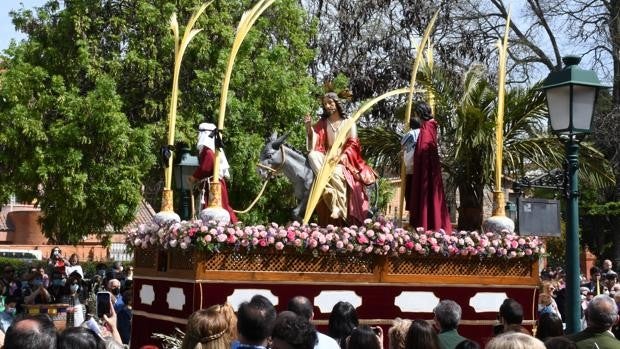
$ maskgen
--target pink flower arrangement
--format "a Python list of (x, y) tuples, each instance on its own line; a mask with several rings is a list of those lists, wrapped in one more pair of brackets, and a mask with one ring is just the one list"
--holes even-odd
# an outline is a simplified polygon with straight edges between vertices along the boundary
[(132, 249), (159, 247), (166, 249), (176, 248), (185, 249), (193, 248), (199, 251), (208, 251), (213, 253), (231, 251), (250, 253), (264, 251), (287, 253), (286, 251), (309, 252), (315, 255), (330, 253), (367, 254), (394, 256), (419, 255), (458, 256), (475, 256), (479, 258), (537, 258), (545, 252), (542, 240), (535, 236), (521, 236), (506, 231), (499, 233), (486, 232), (486, 233), (459, 231), (449, 235), (442, 231), (426, 231), (420, 228), (411, 231), (396, 227), (393, 223), (380, 218), (378, 221), (366, 220), (362, 226), (336, 227), (332, 226), (320, 227), (315, 224), (303, 225), (297, 222), (284, 226), (273, 223), (266, 226), (221, 225), (214, 222), (205, 223), (200, 220), (185, 221), (161, 226), (154, 223), (142, 225), (130, 232), (126, 240), (128, 247)]

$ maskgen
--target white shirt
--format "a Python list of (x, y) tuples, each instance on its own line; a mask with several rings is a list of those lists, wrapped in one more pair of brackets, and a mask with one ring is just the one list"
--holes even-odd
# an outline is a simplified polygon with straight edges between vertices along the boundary
[(314, 348), (317, 349), (340, 349), (340, 347), (336, 341), (336, 340), (329, 336), (324, 334), (317, 331), (317, 335), (318, 339), (317, 343)]

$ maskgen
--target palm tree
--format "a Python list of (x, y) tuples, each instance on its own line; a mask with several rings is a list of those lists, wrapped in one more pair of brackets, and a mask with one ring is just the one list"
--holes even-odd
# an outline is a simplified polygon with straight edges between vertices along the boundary
[[(482, 222), (484, 189), (493, 185), (495, 149), (495, 121), (497, 106), (497, 91), (490, 83), (482, 67), (474, 67), (463, 74), (460, 83), (454, 83), (454, 72), (436, 68), (431, 75), (423, 68), (417, 80), (424, 88), (433, 92), (436, 98), (436, 118), (440, 126), (440, 149), (443, 169), (446, 175), (446, 192), (458, 192), (460, 201), (458, 225), (459, 229), (470, 230), (479, 229)], [(537, 86), (527, 88), (518, 87), (507, 91), (505, 103), (503, 174), (512, 178), (520, 178), (530, 171), (538, 170), (547, 171), (562, 167), (565, 152), (562, 144), (555, 136), (548, 133), (548, 121), (544, 95)], [(375, 129), (364, 129), (359, 134), (367, 156), (374, 158), (379, 167), (383, 166), (390, 169), (399, 168), (400, 134), (397, 130)], [(583, 143), (581, 158), (581, 179), (599, 187), (613, 183), (613, 177), (608, 164), (600, 153), (589, 144)]]

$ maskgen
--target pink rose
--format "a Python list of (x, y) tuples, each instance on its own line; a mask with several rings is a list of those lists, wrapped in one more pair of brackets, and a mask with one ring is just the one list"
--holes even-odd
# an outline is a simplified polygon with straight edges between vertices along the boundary
[(284, 244), (282, 242), (278, 241), (279, 242), (276, 242), (275, 246), (276, 250), (283, 250), (284, 248)]
[(289, 241), (291, 241), (295, 240), (296, 235), (294, 231), (290, 231), (287, 233), (287, 237)]
[(359, 236), (358, 234), (357, 240), (359, 244), (365, 244), (369, 243), (369, 241), (367, 237), (362, 234), (360, 234)]
[(414, 243), (410, 241), (408, 241), (405, 243), (405, 247), (409, 250), (413, 249), (414, 245)]

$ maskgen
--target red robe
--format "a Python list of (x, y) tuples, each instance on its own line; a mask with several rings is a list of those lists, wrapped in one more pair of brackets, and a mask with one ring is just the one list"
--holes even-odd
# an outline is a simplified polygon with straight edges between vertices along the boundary
[[(212, 176), (213, 174), (215, 155), (214, 151), (209, 148), (205, 146), (202, 150), (199, 156), (199, 162), (200, 166), (197, 168), (192, 176), (199, 180)], [(222, 207), (228, 211), (230, 215), (230, 219), (233, 224), (236, 224), (238, 220), (232, 208), (229, 203), (227, 188), (226, 182), (224, 178), (220, 178), (221, 188), (221, 197)]]
[(437, 138), (437, 122), (433, 119), (422, 122), (418, 140), (414, 155), (414, 163), (413, 172), (410, 182), (407, 183), (407, 196), (408, 200), (406, 206), (410, 213), (410, 226), (413, 228), (422, 227), (427, 230), (431, 230), (435, 231), (442, 229), (447, 233), (452, 233), (452, 227), (449, 213), (446, 205), (442, 177), (440, 160), (438, 155)]
[[(365, 185), (354, 176), (352, 171), (359, 171), (368, 166), (361, 157), (361, 144), (357, 138), (348, 138), (343, 147), (342, 154), (346, 155), (348, 164), (344, 164), (344, 175), (347, 182), (348, 191), (347, 192), (347, 223), (354, 225), (362, 225), (364, 220), (368, 218), (369, 204), (369, 200), (365, 190)], [(317, 141), (314, 150), (327, 154), (329, 148), (327, 136), (327, 120), (323, 117), (313, 127), (314, 131), (317, 135)]]

